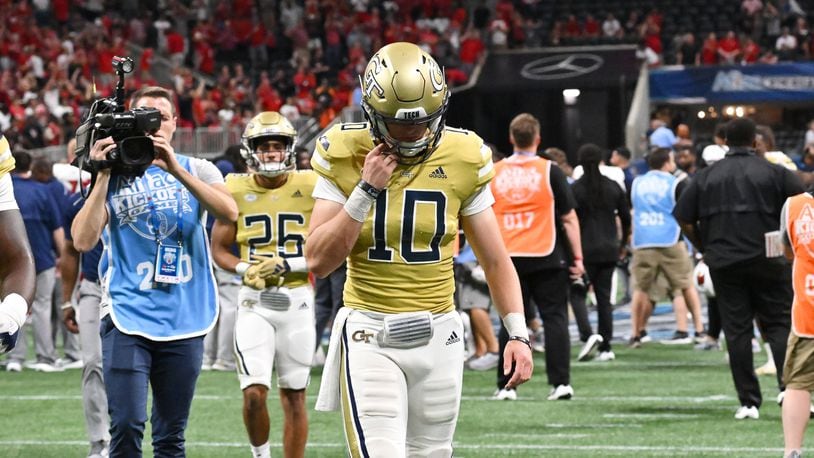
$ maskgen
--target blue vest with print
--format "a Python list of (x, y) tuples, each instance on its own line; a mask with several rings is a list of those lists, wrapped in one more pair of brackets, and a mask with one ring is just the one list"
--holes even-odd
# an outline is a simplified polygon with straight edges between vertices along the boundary
[(665, 247), (674, 245), (679, 240), (680, 228), (672, 213), (675, 203), (675, 190), (677, 183), (676, 177), (669, 173), (661, 171), (650, 171), (644, 175), (637, 177), (633, 182), (631, 196), (633, 208), (633, 231), (632, 248)]
[[(155, 166), (150, 166), (142, 177), (115, 176), (111, 178), (107, 200), (110, 219), (103, 238), (105, 248), (101, 265), (106, 293), (105, 298), (114, 323), (124, 333), (143, 336), (155, 340), (173, 340), (204, 335), (211, 329), (217, 317), (217, 293), (212, 271), (211, 258), (203, 220), (204, 210), (198, 201), (175, 177)], [(182, 253), (180, 261), (181, 284), (154, 283), (158, 245), (156, 241), (156, 224), (162, 244), (178, 245), (179, 209), (182, 220)], [(191, 172), (191, 159), (177, 154), (178, 163)], [(154, 217), (148, 203), (148, 191), (152, 196), (156, 212)]]

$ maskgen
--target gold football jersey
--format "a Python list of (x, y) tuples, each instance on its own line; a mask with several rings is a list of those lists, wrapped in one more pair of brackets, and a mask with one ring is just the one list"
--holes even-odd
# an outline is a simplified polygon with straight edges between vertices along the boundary
[[(314, 202), (311, 196), (318, 176), (312, 171), (297, 171), (288, 173), (288, 179), (284, 185), (275, 189), (268, 189), (258, 185), (251, 174), (229, 174), (226, 179), (226, 185), (237, 203), (239, 210), (236, 239), (242, 260), (249, 261), (251, 253), (263, 255), (273, 253), (283, 257), (304, 257), (304, 246)], [(291, 288), (305, 285), (308, 281), (308, 272), (291, 272), (285, 275), (284, 286)]]
[[(459, 225), (459, 212), (463, 203), (490, 181), (494, 174), (490, 150), (477, 135), (469, 131), (446, 127), (440, 145), (423, 163), (410, 167), (399, 165), (395, 170), (385, 190), (381, 193), (363, 226), (359, 237), (348, 258), (348, 275), (344, 292), (345, 305), (354, 308), (387, 313), (398, 313), (427, 310), (433, 313), (443, 313), (454, 309), (453, 247)], [(336, 125), (318, 139), (312, 165), (315, 171), (332, 182), (348, 197), (361, 178), (361, 170), (367, 153), (374, 147), (367, 122)]]
[(0, 177), (1, 177), (11, 172), (15, 167), (15, 162), (13, 157), (10, 146), (6, 138), (0, 134)]

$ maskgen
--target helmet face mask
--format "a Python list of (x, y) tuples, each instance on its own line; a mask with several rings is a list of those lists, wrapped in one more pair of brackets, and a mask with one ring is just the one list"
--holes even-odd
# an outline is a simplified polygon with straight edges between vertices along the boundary
[[(295, 147), (297, 140), (297, 132), (286, 118), (276, 112), (262, 112), (254, 117), (247, 125), (241, 138), (242, 144), (241, 154), (249, 165), (256, 173), (268, 177), (274, 177), (296, 169), (296, 158)], [(270, 141), (278, 141), (284, 145), (282, 159), (275, 161), (265, 160), (269, 152), (259, 152), (258, 147)]]
[[(424, 161), (436, 148), (442, 136), (449, 95), (444, 73), (432, 57), (412, 43), (393, 43), (380, 49), (372, 58), (360, 80), (362, 88), (362, 107), (371, 129), (371, 133), (376, 143), (385, 143), (398, 158), (398, 162), (403, 165), (413, 165)], [(419, 138), (398, 138), (390, 130), (403, 131), (419, 125), (426, 125), (426, 132)], [(393, 128), (398, 125), (405, 128)]]

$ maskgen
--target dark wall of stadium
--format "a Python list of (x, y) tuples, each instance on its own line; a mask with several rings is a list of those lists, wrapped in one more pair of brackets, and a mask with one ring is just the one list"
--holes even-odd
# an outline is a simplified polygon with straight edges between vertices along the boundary
[(576, 151), (580, 145), (590, 142), (605, 148), (612, 148), (624, 144), (624, 124), (633, 90), (630, 84), (610, 89), (583, 89), (575, 105), (564, 105), (561, 89), (553, 89), (483, 94), (475, 88), (455, 93), (451, 99), (447, 125), (475, 130), (486, 142), (494, 144), (503, 154), (511, 154), (512, 147), (509, 141), (508, 128), (512, 118), (522, 112), (531, 113), (540, 120), (542, 142), (539, 148), (557, 147), (565, 150), (572, 165), (576, 165)]

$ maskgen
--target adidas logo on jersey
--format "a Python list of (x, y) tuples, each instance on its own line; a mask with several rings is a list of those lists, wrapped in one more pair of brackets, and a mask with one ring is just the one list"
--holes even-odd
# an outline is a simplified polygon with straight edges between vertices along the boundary
[(299, 189), (298, 189), (290, 196), (293, 198), (298, 198), (303, 197), (303, 195)]
[(460, 342), (460, 338), (455, 331), (452, 331), (452, 332), (446, 342), (447, 347), (448, 346), (458, 342)]
[(308, 309), (308, 304), (305, 302), (304, 302), (299, 306), (299, 310), (303, 310)]
[(428, 175), (431, 178), (435, 178), (446, 179), (448, 178), (445, 172), (441, 166), (440, 166)]

